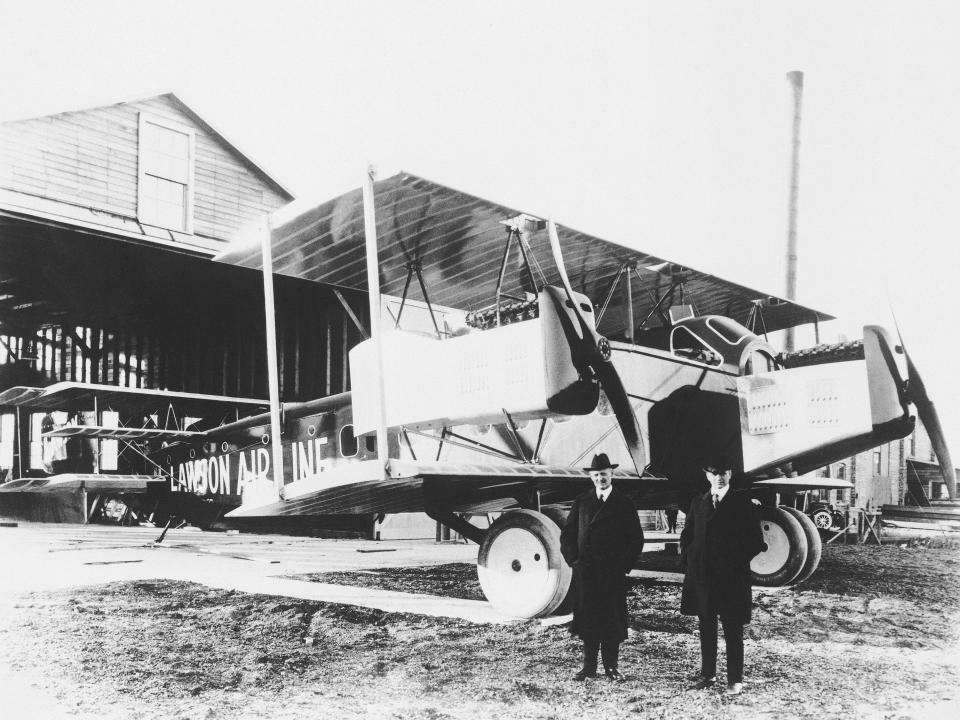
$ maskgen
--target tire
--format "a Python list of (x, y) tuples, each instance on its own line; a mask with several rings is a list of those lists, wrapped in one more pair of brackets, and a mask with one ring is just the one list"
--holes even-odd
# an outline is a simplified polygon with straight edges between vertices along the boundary
[(518, 510), (506, 513), (493, 523), (487, 532), (479, 548), (477, 567), (479, 581), (485, 596), (494, 608), (507, 615), (523, 618), (543, 617), (553, 612), (566, 599), (573, 571), (562, 558), (560, 550), (560, 531), (556, 523), (545, 515), (531, 510)]
[(758, 510), (760, 515), (762, 532), (767, 548), (753, 559), (750, 566), (754, 585), (772, 587), (786, 585), (798, 577), (805, 565), (808, 553), (807, 538), (803, 527), (797, 519), (782, 508), (762, 506)]
[(813, 513), (812, 520), (815, 526), (821, 530), (829, 530), (834, 524), (834, 519), (832, 514), (829, 510), (822, 508)]
[[(562, 529), (565, 524), (570, 512), (569, 507), (549, 506), (542, 506), (541, 513), (545, 515)], [(573, 588), (572, 583), (569, 588), (563, 599), (553, 612), (555, 614), (560, 615), (572, 613), (573, 609)]]
[(794, 508), (788, 507), (781, 507), (797, 519), (803, 528), (807, 539), (807, 557), (803, 567), (797, 577), (790, 581), (791, 586), (798, 584), (809, 578), (817, 568), (820, 562), (822, 554), (822, 541), (817, 527), (809, 516)]
[(540, 512), (554, 522), (558, 527), (562, 529), (566, 521), (569, 514), (569, 508), (564, 508), (556, 506), (545, 506), (541, 508)]

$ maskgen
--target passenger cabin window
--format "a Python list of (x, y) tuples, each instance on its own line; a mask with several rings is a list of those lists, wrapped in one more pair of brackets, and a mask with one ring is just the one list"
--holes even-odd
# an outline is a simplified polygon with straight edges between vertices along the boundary
[(146, 224), (188, 233), (192, 232), (194, 166), (194, 130), (180, 127), (140, 114), (139, 128), (138, 189), (138, 219)]
[(703, 341), (686, 327), (680, 326), (673, 329), (671, 336), (671, 352), (675, 355), (685, 359), (712, 366), (719, 366), (722, 362), (722, 356), (711, 348)]
[(372, 454), (376, 454), (377, 439), (375, 435), (367, 435), (365, 438), (365, 447), (367, 452)]
[(358, 445), (357, 440), (354, 434), (353, 424), (342, 426), (339, 435), (339, 448), (341, 457), (355, 457), (358, 453)]

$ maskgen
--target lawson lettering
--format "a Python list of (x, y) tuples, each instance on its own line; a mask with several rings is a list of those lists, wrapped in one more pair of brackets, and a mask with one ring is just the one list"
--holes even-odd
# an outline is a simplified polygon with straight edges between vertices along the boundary
[[(242, 495), (246, 485), (260, 480), (271, 481), (271, 452), (265, 447), (259, 447), (233, 454), (213, 456), (186, 461), (169, 466), (170, 491), (208, 495)], [(327, 437), (322, 437), (303, 441), (297, 441), (284, 446), (285, 464), (291, 475), (285, 480), (290, 481), (304, 480), (324, 471), (331, 460), (323, 457), (323, 446), (327, 444)]]
[[(270, 465), (270, 452), (262, 447), (232, 455), (217, 456), (186, 461), (170, 467), (169, 475), (171, 492), (186, 492), (204, 495), (241, 495), (245, 486), (252, 482), (269, 479)], [(236, 466), (232, 461), (237, 458)]]

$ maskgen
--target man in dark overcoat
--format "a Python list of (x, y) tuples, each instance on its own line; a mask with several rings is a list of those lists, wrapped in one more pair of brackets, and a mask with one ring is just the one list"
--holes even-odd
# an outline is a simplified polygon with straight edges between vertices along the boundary
[(607, 455), (602, 453), (595, 455), (588, 471), (595, 487), (576, 498), (561, 533), (561, 550), (564, 558), (573, 570), (571, 593), (573, 597), (573, 629), (583, 641), (584, 660), (582, 669), (574, 677), (578, 681), (597, 676), (597, 654), (601, 652), (606, 677), (616, 681), (624, 680), (618, 670), (619, 645), (627, 637), (628, 621), (626, 598), (627, 586), (625, 577), (643, 546), (643, 534), (635, 506), (628, 496), (612, 487), (612, 470), (618, 466), (610, 463)]
[(706, 688), (716, 683), (716, 671), (718, 616), (722, 625), (726, 648), (728, 694), (739, 694), (742, 690), (744, 653), (743, 628), (751, 620), (752, 600), (750, 561), (765, 548), (758, 514), (752, 500), (743, 491), (730, 490), (731, 464), (722, 458), (710, 458), (704, 469), (711, 488), (692, 499), (680, 540), (681, 560), (686, 572), (682, 591), (681, 612), (687, 615), (698, 615), (702, 662), (696, 688)]

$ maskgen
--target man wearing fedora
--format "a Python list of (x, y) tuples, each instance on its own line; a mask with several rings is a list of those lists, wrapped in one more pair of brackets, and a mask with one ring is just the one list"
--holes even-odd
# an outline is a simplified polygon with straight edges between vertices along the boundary
[(726, 648), (727, 694), (742, 693), (744, 654), (743, 629), (751, 620), (752, 602), (750, 561), (765, 548), (758, 514), (752, 500), (743, 492), (729, 489), (732, 473), (731, 462), (720, 455), (707, 459), (703, 469), (710, 487), (692, 500), (680, 539), (681, 561), (685, 569), (681, 600), (681, 614), (698, 616), (701, 648), (701, 670), (694, 678), (698, 689), (712, 687), (716, 681), (718, 615), (722, 625)]
[(618, 682), (624, 679), (618, 669), (619, 645), (627, 636), (628, 620), (626, 600), (626, 577), (643, 545), (643, 534), (635, 506), (628, 496), (612, 487), (612, 470), (619, 465), (610, 463), (608, 456), (602, 453), (594, 456), (590, 467), (583, 469), (590, 474), (594, 487), (576, 498), (561, 533), (561, 549), (564, 559), (574, 569), (571, 590), (574, 616), (572, 629), (582, 639), (584, 655), (583, 666), (573, 679), (580, 681), (597, 676), (597, 655), (601, 653), (606, 677)]

